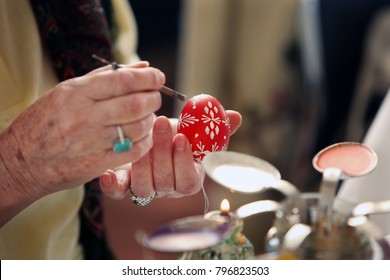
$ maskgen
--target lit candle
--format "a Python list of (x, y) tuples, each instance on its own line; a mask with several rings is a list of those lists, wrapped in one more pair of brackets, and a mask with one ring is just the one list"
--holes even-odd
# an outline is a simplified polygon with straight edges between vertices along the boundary
[(222, 259), (226, 260), (231, 259), (250, 259), (254, 258), (254, 250), (252, 245), (242, 232), (243, 227), (243, 223), (235, 214), (230, 211), (230, 205), (228, 199), (223, 199), (219, 210), (209, 212), (203, 217), (207, 220), (211, 220), (226, 224), (228, 229), (224, 237), (223, 241), (216, 245), (203, 250), (193, 251), (184, 253), (181, 258), (184, 259)]
[(229, 216), (230, 207), (230, 203), (229, 202), (226, 198), (222, 200), (220, 207), (221, 213), (219, 213), (223, 216)]
[(204, 215), (205, 219), (209, 219), (214, 220), (228, 224), (229, 230), (230, 231), (239, 226), (241, 221), (240, 220), (235, 214), (230, 211), (230, 205), (229, 201), (225, 198), (226, 199), (223, 199), (220, 205), (220, 210), (211, 211)]

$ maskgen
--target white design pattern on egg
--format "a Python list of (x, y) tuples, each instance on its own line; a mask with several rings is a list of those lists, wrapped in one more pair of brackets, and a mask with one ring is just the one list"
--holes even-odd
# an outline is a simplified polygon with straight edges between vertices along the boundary
[(215, 114), (219, 111), (217, 107), (215, 106), (209, 101), (205, 107), (204, 108), (204, 112), (207, 114), (203, 114), (201, 119), (206, 126), (205, 129), (205, 133), (210, 136), (210, 139), (214, 139), (215, 135), (218, 135), (220, 130), (219, 126), (222, 122), (219, 116), (216, 117)]
[(218, 151), (218, 149), (219, 147), (217, 142), (215, 142), (212, 146), (212, 152), (214, 152)]
[(211, 152), (206, 150), (205, 151), (205, 146), (200, 140), (196, 145), (197, 148), (198, 149), (193, 151), (193, 156), (196, 161), (199, 162), (201, 161), (201, 158)]
[(223, 122), (221, 123), (226, 124), (224, 125), (230, 128), (230, 122), (228, 118), (227, 118), (221, 121)]
[(196, 117), (191, 115), (187, 113), (182, 114), (184, 115), (180, 114), (179, 119), (179, 126), (184, 127), (190, 127), (188, 126), (195, 124), (193, 123), (200, 121)]

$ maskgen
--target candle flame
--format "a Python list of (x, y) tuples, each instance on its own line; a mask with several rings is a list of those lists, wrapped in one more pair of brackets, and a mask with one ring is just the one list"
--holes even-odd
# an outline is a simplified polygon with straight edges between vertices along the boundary
[(220, 210), (223, 212), (229, 212), (230, 210), (230, 206), (229, 202), (226, 198), (224, 199), (223, 199), (220, 206)]

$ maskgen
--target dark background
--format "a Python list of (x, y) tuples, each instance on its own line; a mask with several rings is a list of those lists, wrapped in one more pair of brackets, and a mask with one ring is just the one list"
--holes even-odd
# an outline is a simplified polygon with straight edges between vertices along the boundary
[[(175, 82), (178, 48), (180, 25), (180, 20), (182, 5), (182, 0), (159, 1), (153, 0), (129, 0), (136, 18), (138, 29), (138, 54), (142, 60), (148, 60), (152, 66), (157, 67), (165, 73), (166, 77), (166, 85), (174, 89)], [(170, 97), (163, 96), (163, 104), (162, 109), (157, 113), (166, 115), (170, 117), (173, 116), (174, 102), (177, 102)]]

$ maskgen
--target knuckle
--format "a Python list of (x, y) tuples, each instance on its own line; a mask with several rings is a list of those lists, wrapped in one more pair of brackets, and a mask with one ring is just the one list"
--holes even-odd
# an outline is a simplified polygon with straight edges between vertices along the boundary
[(154, 194), (149, 190), (153, 189), (153, 187), (151, 186), (139, 185), (135, 185), (131, 187), (135, 195), (137, 195), (139, 197), (145, 198), (149, 197)]
[(119, 76), (120, 82), (119, 80), (120, 85), (124, 88), (134, 87), (134, 85), (140, 86), (147, 90), (159, 89), (165, 82), (165, 75), (159, 70), (155, 68), (150, 67), (146, 68), (135, 68), (129, 69), (128, 67), (125, 71), (121, 71)]
[(133, 163), (134, 162), (138, 160), (143, 156), (144, 152), (145, 151), (141, 148), (140, 147), (139, 142), (134, 146), (133, 146), (130, 153), (131, 153), (131, 158)]
[(153, 125), (153, 115), (149, 115), (149, 116), (140, 120), (138, 126), (138, 130), (143, 132), (147, 131), (147, 132), (151, 130)]
[(135, 143), (131, 150), (130, 150), (132, 162), (134, 162), (138, 160), (143, 156), (151, 149), (152, 145), (151, 135), (149, 132), (145, 137)]
[(158, 92), (156, 92), (152, 95), (154, 107), (154, 111), (159, 110), (157, 109), (161, 108), (162, 102), (161, 94)]
[(69, 81), (63, 81), (56, 85), (53, 91), (49, 96), (50, 96), (50, 101), (52, 104), (50, 105), (57, 106), (58, 108), (62, 108), (62, 106), (66, 104), (69, 100), (69, 96), (72, 92), (72, 87)]
[(165, 76), (162, 72), (157, 69), (151, 68), (152, 72), (152, 84), (153, 88), (157, 88), (157, 89), (161, 87), (165, 82)]
[(160, 193), (161, 192), (168, 193), (173, 191), (175, 183), (175, 181), (172, 174), (168, 172), (166, 172), (162, 174), (159, 174), (159, 176), (155, 176), (154, 179), (156, 189), (158, 189)]
[(139, 117), (143, 116), (147, 114), (147, 100), (141, 96), (139, 95), (133, 95), (129, 102), (125, 103), (124, 102), (125, 109), (124, 107), (125, 113), (127, 113), (132, 115), (135, 117)]
[(117, 83), (120, 88), (121, 93), (122, 92), (125, 92), (128, 88), (133, 86), (136, 83), (137, 79), (137, 78), (134, 72), (134, 71), (129, 70), (131, 71), (123, 71), (125, 72), (120, 71), (116, 72), (120, 75), (116, 75), (117, 79), (118, 79), (118, 83)]
[(142, 118), (158, 110), (161, 106), (161, 96), (157, 93), (158, 92), (154, 93), (148, 92), (150, 93), (140, 94), (134, 94), (127, 102), (123, 104), (124, 108), (123, 109), (125, 114), (130, 114), (135, 118)]
[(72, 92), (72, 88), (69, 87), (69, 83), (63, 82), (56, 86), (55, 90), (50, 95), (49, 100), (49, 104), (52, 108), (56, 108), (55, 113), (52, 117), (52, 119), (56, 119), (58, 124), (57, 128), (62, 138), (64, 138), (71, 133), (81, 129), (82, 125), (86, 122), (86, 114), (81, 114), (77, 107), (69, 106), (69, 96)]
[(195, 194), (200, 190), (200, 186), (197, 184), (188, 184), (190, 185), (182, 186), (184, 187), (180, 189), (182, 190), (180, 191), (182, 194), (187, 196)]

